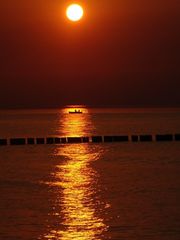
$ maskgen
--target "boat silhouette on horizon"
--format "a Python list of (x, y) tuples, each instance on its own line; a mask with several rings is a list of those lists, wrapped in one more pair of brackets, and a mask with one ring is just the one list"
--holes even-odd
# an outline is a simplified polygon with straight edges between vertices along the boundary
[(72, 111), (69, 111), (69, 114), (80, 114), (84, 113), (80, 110), (76, 110)]

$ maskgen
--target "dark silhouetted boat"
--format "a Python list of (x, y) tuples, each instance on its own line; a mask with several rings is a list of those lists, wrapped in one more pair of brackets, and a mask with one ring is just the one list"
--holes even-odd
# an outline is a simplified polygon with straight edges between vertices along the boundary
[(69, 114), (80, 114), (84, 113), (80, 110), (76, 110), (72, 111), (69, 111)]

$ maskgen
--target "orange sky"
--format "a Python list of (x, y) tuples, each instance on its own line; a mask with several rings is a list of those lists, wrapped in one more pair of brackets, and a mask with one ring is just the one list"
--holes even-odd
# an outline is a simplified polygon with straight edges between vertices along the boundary
[(73, 1), (58, 0), (1, 0), (0, 5), (0, 52), (1, 56), (0, 71), (1, 86), (0, 91), (0, 108), (13, 107), (57, 107), (66, 104), (78, 104), (123, 106), (129, 105), (138, 106), (160, 105), (169, 106), (180, 105), (179, 89), (180, 64), (179, 60), (180, 54), (179, 44), (180, 40), (179, 30), (180, 20), (179, 10), (180, 4), (179, 0), (150, 0), (125, 0), (97, 0), (76, 1), (82, 3), (85, 9), (85, 16), (81, 22), (75, 24), (68, 21), (65, 16), (66, 6)]

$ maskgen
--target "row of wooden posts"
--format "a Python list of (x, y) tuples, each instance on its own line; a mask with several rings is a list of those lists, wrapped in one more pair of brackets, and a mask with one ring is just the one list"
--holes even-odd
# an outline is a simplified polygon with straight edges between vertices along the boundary
[(16, 138), (4, 139), (0, 139), (0, 146), (11, 145), (33, 145), (54, 144), (65, 144), (86, 143), (100, 143), (121, 142), (165, 142), (176, 141), (180, 141), (180, 134), (159, 134), (155, 135), (135, 135), (127, 136), (129, 135), (113, 136), (101, 136), (81, 137), (50, 137), (42, 138), (44, 137), (32, 138)]

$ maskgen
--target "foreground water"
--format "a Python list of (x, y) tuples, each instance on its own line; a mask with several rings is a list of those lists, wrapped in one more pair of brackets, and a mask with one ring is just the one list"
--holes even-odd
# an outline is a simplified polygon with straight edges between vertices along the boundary
[[(180, 240), (180, 147), (178, 142), (168, 143), (154, 143), (79, 144), (69, 145), (4, 147), (0, 148), (0, 188), (1, 193), (0, 202), (0, 239), (41, 239), (68, 240), (72, 239), (83, 240), (127, 239)], [(103, 134), (164, 133), (173, 133), (180, 132), (180, 110), (152, 110), (146, 111), (142, 110), (98, 109), (91, 110), (83, 109), (84, 115), (69, 115), (67, 109), (61, 110), (7, 111), (1, 111), (0, 128), (1, 137), (32, 136), (79, 136)]]

